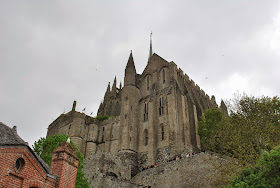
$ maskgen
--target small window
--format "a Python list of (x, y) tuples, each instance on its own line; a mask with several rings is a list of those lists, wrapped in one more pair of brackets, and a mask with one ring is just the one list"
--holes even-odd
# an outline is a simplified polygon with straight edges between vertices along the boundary
[(16, 160), (16, 164), (15, 165), (17, 170), (22, 170), (24, 168), (25, 164), (25, 162), (23, 158), (19, 158)]
[(125, 119), (127, 119), (127, 114), (125, 114)]

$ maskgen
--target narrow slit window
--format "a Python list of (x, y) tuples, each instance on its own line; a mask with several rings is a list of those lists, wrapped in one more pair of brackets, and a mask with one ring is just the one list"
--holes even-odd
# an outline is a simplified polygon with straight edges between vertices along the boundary
[(163, 115), (164, 113), (164, 108), (163, 101), (163, 97), (160, 97), (159, 104), (159, 115)]
[(165, 83), (165, 70), (164, 68), (162, 72), (163, 84)]
[(148, 103), (145, 103), (144, 110), (144, 121), (147, 121), (148, 119)]
[(164, 139), (164, 125), (162, 125), (161, 128), (161, 137), (163, 141)]
[(150, 83), (150, 79), (148, 75), (147, 77), (147, 92), (149, 89)]
[(144, 132), (145, 138), (145, 146), (148, 145), (148, 132), (146, 128)]

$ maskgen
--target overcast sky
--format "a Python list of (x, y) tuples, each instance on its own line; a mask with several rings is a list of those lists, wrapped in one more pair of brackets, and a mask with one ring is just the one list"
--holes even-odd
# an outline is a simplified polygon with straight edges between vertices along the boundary
[(279, 1), (256, 0), (252, 1), (236, 0), (227, 1), (217, 0), (151, 1), (122, 0), (116, 1), (72, 1), (68, 0), (28, 1), (17, 1), (3, 0), (0, 4), (0, 121), (11, 127), (16, 125), (20, 136), (31, 145), (41, 137), (46, 136), (48, 125), (62, 113), (70, 111), (74, 100), (77, 100), (77, 110), (81, 111), (86, 106), (86, 113), (95, 115), (106, 90), (108, 82), (112, 83), (116, 74), (118, 83), (123, 82), (124, 70), (131, 50), (132, 49), (137, 73), (141, 74), (147, 63), (149, 48), (150, 32), (153, 31), (153, 51), (169, 62), (173, 61), (210, 96), (215, 94), (218, 105), (221, 99), (231, 99), (235, 91), (244, 92), (250, 95), (259, 96), (263, 95), (272, 97), (279, 94), (280, 90), (279, 74), (280, 66), (280, 6)]

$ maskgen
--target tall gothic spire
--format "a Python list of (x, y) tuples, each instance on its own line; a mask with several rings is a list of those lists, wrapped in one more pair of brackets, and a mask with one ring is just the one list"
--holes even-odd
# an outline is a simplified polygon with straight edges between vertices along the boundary
[(126, 66), (125, 73), (125, 75), (129, 74), (133, 74), (135, 76), (136, 75), (136, 71), (133, 58), (132, 53), (132, 49), (129, 57), (128, 62)]
[(148, 61), (150, 59), (153, 53), (152, 48), (152, 33), (151, 31), (150, 38), (150, 48)]

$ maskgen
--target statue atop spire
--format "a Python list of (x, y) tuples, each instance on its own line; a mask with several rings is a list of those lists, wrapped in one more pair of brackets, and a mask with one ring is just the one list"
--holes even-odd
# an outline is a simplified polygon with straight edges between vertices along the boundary
[(152, 31), (150, 34), (150, 46), (149, 57), (148, 59), (149, 61), (153, 53), (152, 48)]

